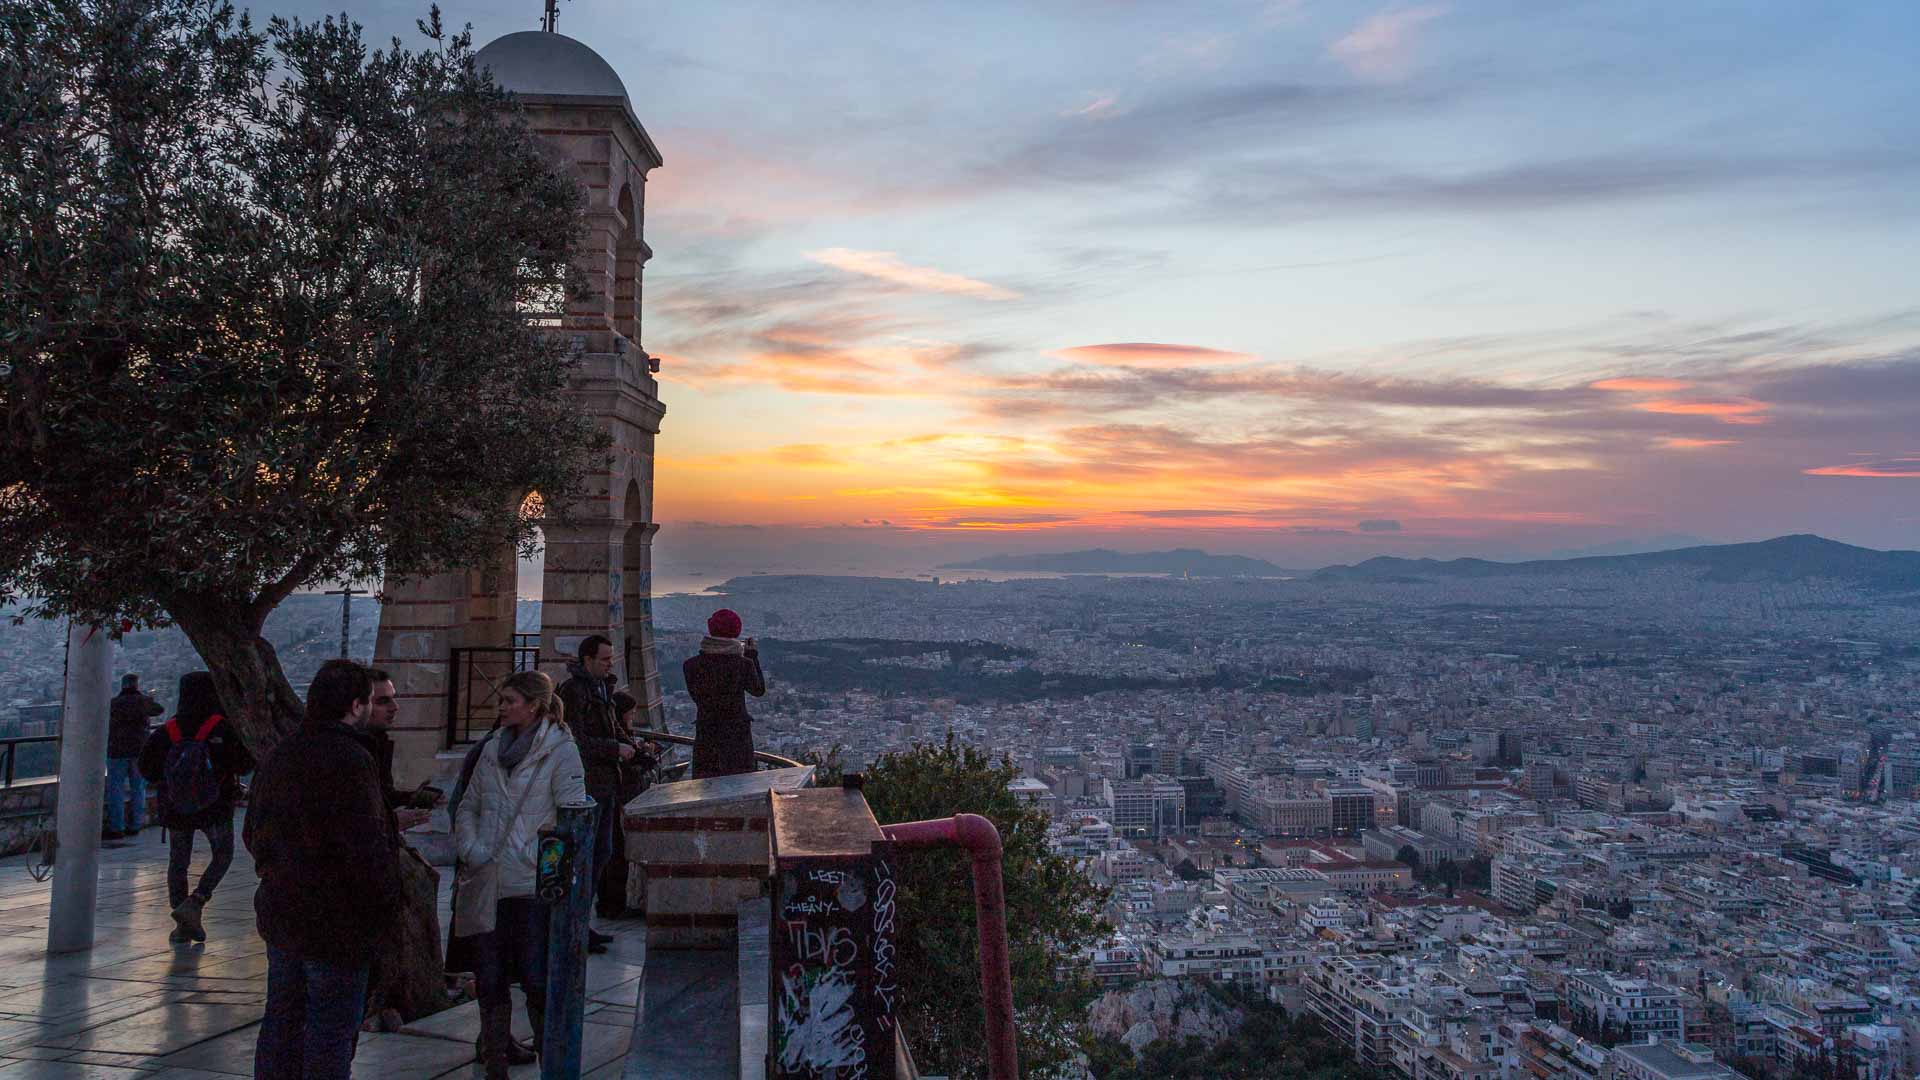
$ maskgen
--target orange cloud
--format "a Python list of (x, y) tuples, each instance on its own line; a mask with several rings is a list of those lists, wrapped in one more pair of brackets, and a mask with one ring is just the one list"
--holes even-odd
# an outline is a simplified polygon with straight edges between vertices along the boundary
[(964, 349), (941, 343), (836, 348), (802, 343), (797, 331), (795, 335), (766, 334), (760, 339), (769, 347), (747, 352), (736, 361), (713, 363), (684, 358), (663, 360), (660, 378), (703, 388), (750, 385), (769, 386), (793, 392), (864, 397), (942, 397), (968, 384), (949, 372)]
[(803, 444), (790, 444), (774, 448), (771, 452), (771, 456), (788, 464), (809, 467), (828, 467), (840, 465), (842, 458), (835, 448), (823, 444), (807, 443)]
[(902, 261), (894, 252), (866, 251), (835, 247), (807, 253), (807, 258), (834, 268), (917, 290), (967, 296), (998, 301), (1018, 299), (1019, 293), (989, 283), (928, 267), (915, 266)]
[(1711, 417), (1730, 424), (1764, 424), (1768, 418), (1765, 414), (1771, 407), (1769, 403), (1750, 400), (1688, 401), (1669, 399), (1637, 403), (1633, 408), (1658, 414)]
[(1690, 388), (1692, 384), (1685, 381), (1662, 377), (1627, 376), (1599, 380), (1588, 385), (1590, 389), (1614, 392), (1670, 393)]
[(1739, 440), (1725, 439), (1706, 439), (1673, 437), (1663, 440), (1661, 445), (1671, 449), (1694, 449), (1738, 445)]
[(1101, 365), (1179, 367), (1240, 363), (1256, 359), (1247, 354), (1191, 345), (1138, 342), (1124, 342), (1071, 347), (1058, 350), (1050, 355), (1075, 362)]
[(1920, 478), (1920, 457), (1906, 457), (1803, 469), (1804, 475), (1861, 478)]

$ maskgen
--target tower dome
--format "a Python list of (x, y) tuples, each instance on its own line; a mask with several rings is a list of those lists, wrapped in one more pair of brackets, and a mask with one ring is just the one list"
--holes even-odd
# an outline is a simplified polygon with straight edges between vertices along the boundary
[(615, 70), (590, 47), (575, 39), (554, 32), (524, 31), (505, 35), (484, 46), (476, 55), (477, 66), (490, 69), (498, 85), (519, 95), (615, 98), (626, 102), (628, 94)]

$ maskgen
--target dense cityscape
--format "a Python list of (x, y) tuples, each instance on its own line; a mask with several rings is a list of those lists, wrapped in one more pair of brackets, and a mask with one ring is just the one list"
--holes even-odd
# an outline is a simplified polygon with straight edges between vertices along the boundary
[[(1054, 844), (1111, 889), (1112, 938), (1085, 959), (1096, 978), (1117, 988), (1154, 978), (1241, 984), (1319, 1020), (1359, 1064), (1412, 1080), (1913, 1076), (1920, 1044), (1920, 854), (1920, 650), (1915, 593), (1810, 576), (1719, 582), (1689, 571), (1568, 573), (1523, 578), (1362, 581), (1329, 573), (1291, 581), (1101, 577), (993, 582), (751, 577), (728, 583), (728, 600), (761, 632), (773, 691), (757, 712), (761, 745), (794, 755), (831, 753), (855, 770), (887, 751), (952, 735), (1011, 758), (1024, 774), (1016, 786), (1054, 818)], [(711, 600), (668, 596), (655, 605), (668, 657)], [(1114, 1033), (1133, 1046), (1194, 1033), (1166, 1016), (1123, 1012)]]
[[(1083, 957), (1084, 971), (1110, 990), (1093, 1017), (1132, 1049), (1204, 1032), (1187, 1011), (1128, 1006), (1129, 987), (1228, 983), (1317, 1021), (1359, 1065), (1412, 1080), (1913, 1076), (1920, 1049), (1920, 851), (1919, 610), (1914, 594), (1859, 575), (1761, 571), (1736, 580), (1710, 570), (1565, 564), (1562, 572), (1463, 578), (1423, 569), (1386, 574), (1334, 569), (1287, 579), (1091, 575), (997, 581), (751, 575), (720, 588), (761, 642), (772, 690), (755, 708), (760, 748), (861, 770), (886, 753), (953, 737), (1016, 764), (1015, 790), (1052, 818), (1052, 846), (1109, 889), (1110, 938)], [(25, 622), (6, 635), (0, 735), (45, 734), (57, 719), (62, 637), (51, 624)], [(670, 730), (691, 731), (693, 710), (677, 672), (719, 596), (676, 594), (653, 600)], [(340, 600), (316, 595), (293, 598), (269, 628), (295, 680), (339, 649)], [(141, 670), (160, 695), (197, 660), (177, 630), (129, 634), (117, 644), (116, 671)], [(358, 602), (349, 649), (370, 652), (375, 607)], [(521, 602), (521, 630), (538, 627), (539, 603)]]
[(1912, 302), (1920, 4), (1317, 3), (789, 4), (232, 5), (191, 0), (3, 0), (0, 141), (0, 1080), (204, 1077), (437, 1080), (1920, 1080), (1920, 307)]

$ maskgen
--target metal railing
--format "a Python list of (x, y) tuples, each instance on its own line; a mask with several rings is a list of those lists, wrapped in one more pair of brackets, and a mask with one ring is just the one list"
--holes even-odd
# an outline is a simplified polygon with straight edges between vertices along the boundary
[[(689, 747), (695, 746), (697, 740), (691, 736), (643, 729), (634, 731), (636, 737), (646, 741)], [(755, 751), (755, 763), (770, 768), (795, 768), (804, 767), (805, 763), (793, 759), (763, 751)], [(684, 779), (691, 768), (691, 760), (659, 765), (656, 771), (660, 780), (665, 781)]]
[(0, 738), (0, 788), (10, 788), (15, 783), (16, 767), (16, 750), (19, 745), (57, 743), (61, 740), (57, 735)]
[(446, 746), (450, 748), (471, 743), (492, 727), (499, 686), (509, 677), (518, 672), (536, 669), (540, 662), (540, 636), (536, 634), (514, 634), (512, 645), (458, 647), (451, 650), (448, 674)]
[(880, 826), (882, 833), (901, 849), (958, 847), (968, 851), (972, 864), (978, 944), (978, 964), (984, 1015), (989, 1080), (1018, 1080), (1017, 1039), (1011, 977), (1003, 871), (1003, 846), (996, 826), (984, 816), (963, 813), (952, 817)]

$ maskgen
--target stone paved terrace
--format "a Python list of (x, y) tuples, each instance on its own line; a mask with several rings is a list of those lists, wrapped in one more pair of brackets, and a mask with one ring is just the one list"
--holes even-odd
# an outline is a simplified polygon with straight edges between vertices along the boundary
[[(209, 939), (204, 945), (176, 946), (166, 941), (172, 926), (166, 904), (166, 848), (156, 827), (136, 839), (109, 844), (102, 851), (95, 948), (90, 953), (50, 956), (44, 951), (52, 883), (32, 880), (26, 855), (0, 859), (0, 1080), (211, 1080), (252, 1074), (253, 1050), (265, 992), (266, 956), (253, 924), (254, 870), (243, 845), (205, 916)], [(595, 1080), (621, 1077), (632, 1029), (645, 952), (645, 926), (635, 922), (606, 925), (618, 938), (607, 954), (589, 957), (583, 1076)], [(354, 1075), (399, 1080), (477, 1076), (471, 1048), (479, 1026), (476, 1006), (470, 1002), (394, 1032), (362, 1034)], [(451, 879), (443, 872), (440, 904), (444, 927)], [(208, 856), (202, 839), (196, 852), (195, 879)], [(537, 1077), (537, 1064), (514, 1069), (514, 1077)], [(515, 1004), (516, 1029), (527, 1035), (524, 1011)]]

